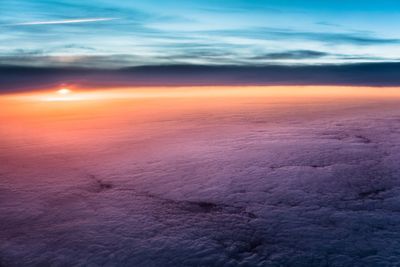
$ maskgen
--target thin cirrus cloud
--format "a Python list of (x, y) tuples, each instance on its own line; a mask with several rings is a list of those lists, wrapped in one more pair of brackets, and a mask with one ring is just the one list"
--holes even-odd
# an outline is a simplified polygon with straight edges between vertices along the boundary
[[(52, 67), (80, 67), (115, 68), (145, 65), (184, 64), (217, 65), (246, 65), (255, 66), (267, 64), (341, 64), (367, 62), (397, 61), (400, 56), (400, 36), (395, 26), (400, 20), (395, 12), (400, 5), (394, 2), (383, 7), (372, 1), (368, 1), (361, 6), (345, 2), (346, 9), (338, 8), (336, 1), (293, 1), (289, 4), (285, 1), (234, 0), (230, 1), (188, 1), (158, 0), (134, 1), (90, 0), (85, 1), (73, 0), (48, 1), (44, 0), (26, 0), (9, 3), (0, 0), (0, 65)], [(371, 11), (379, 8), (384, 11), (384, 15)], [(343, 12), (349, 12), (350, 16), (344, 16)]]
[(77, 19), (59, 20), (39, 21), (24, 22), (22, 23), (9, 24), (9, 26), (20, 26), (39, 25), (45, 25), (60, 24), (64, 24), (83, 23), (87, 23), (98, 22), (116, 20), (120, 18), (80, 18), (82, 19)]

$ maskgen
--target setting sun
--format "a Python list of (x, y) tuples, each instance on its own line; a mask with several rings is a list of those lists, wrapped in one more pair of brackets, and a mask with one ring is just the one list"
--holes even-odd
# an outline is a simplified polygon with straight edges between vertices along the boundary
[(61, 88), (63, 89), (60, 89), (56, 92), (60, 95), (67, 95), (71, 93), (71, 90), (66, 88)]

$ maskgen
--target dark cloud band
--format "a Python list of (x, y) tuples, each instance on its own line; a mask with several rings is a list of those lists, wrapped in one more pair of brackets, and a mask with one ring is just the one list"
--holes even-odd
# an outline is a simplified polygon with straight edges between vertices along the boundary
[(84, 86), (174, 86), (215, 85), (342, 85), (365, 86), (400, 86), (400, 63), (368, 63), (333, 65), (323, 65), (289, 66), (282, 65), (248, 66), (178, 65), (146, 66), (116, 69), (111, 70), (103, 69), (76, 68), (16, 67), (4, 66), (0, 67), (0, 90), (4, 92), (40, 89), (58, 85), (62, 83), (72, 83)]

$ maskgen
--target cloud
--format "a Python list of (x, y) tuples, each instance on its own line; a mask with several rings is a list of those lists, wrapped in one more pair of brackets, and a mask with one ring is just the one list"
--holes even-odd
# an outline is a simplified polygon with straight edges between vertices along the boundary
[(262, 55), (257, 56), (252, 59), (267, 59), (271, 60), (292, 59), (306, 59), (319, 58), (324, 57), (329, 55), (329, 53), (319, 51), (309, 50), (295, 50), (291, 51), (279, 52), (273, 53), (269, 53)]
[(351, 266), (399, 266), (400, 212), (400, 172), (398, 164), (400, 157), (400, 131), (398, 101), (378, 100), (330, 101), (305, 98), (301, 101), (259, 97), (239, 99), (232, 104), (228, 101), (221, 106), (207, 98), (193, 102), (131, 101), (127, 99), (111, 104), (66, 106), (53, 103), (47, 110), (44, 105), (24, 104), (2, 110), (0, 163), (0, 266), (6, 266), (184, 266), (305, 266), (309, 267), (328, 266), (336, 267)]
[[(394, 62), (392, 63), (367, 63), (332, 65), (299, 65), (295, 66), (281, 65), (248, 66), (230, 65), (173, 65), (143, 66), (114, 69), (106, 69), (63, 67), (30, 67), (4, 66), (0, 67), (0, 91), (31, 90), (51, 86), (66, 82), (91, 87), (124, 86), (183, 86), (206, 85), (338, 85), (369, 86), (400, 86), (400, 78), (398, 74), (400, 70), (400, 63)], [(108, 57), (98, 60), (113, 60)]]
[(319, 25), (331, 27), (341, 27), (341, 25), (334, 23), (323, 21), (319, 21), (314, 24)]
[(255, 27), (242, 30), (228, 30), (208, 31), (209, 34), (218, 34), (223, 36), (240, 37), (252, 39), (269, 40), (284, 40), (288, 41), (295, 40), (301, 40), (316, 41), (328, 44), (338, 44), (343, 43), (357, 45), (379, 45), (396, 44), (400, 43), (400, 39), (396, 38), (383, 38), (369, 33), (361, 32), (336, 32), (300, 31), (289, 29), (272, 28), (262, 27)]
[(62, 24), (82, 23), (100, 22), (103, 21), (109, 21), (118, 19), (120, 18), (83, 18), (79, 19), (73, 19), (61, 20), (41, 21), (36, 21), (20, 23), (10, 24), (7, 26), (19, 26), (38, 25), (43, 25)]

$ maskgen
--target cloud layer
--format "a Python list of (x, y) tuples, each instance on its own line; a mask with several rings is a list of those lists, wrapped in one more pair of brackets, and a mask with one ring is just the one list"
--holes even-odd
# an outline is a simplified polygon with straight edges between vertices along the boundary
[[(228, 101), (197, 100), (191, 104), (179, 102), (119, 101), (117, 109), (103, 104), (96, 109), (88, 108), (85, 112), (57, 109), (43, 117), (36, 104), (24, 114), (12, 103), (17, 120), (10, 120), (13, 108), (0, 114), (1, 160), (0, 175), (0, 265), (5, 266), (135, 266), (139, 267), (242, 266), (367, 267), (399, 265), (400, 225), (400, 173), (399, 166), (400, 116), (398, 99), (366, 101), (350, 99), (305, 99), (301, 101), (257, 97), (229, 105)], [(31, 116), (37, 118), (25, 123), (22, 118)]]
[[(171, 64), (231, 64), (254, 65), (275, 63), (292, 64), (313, 64), (393, 61), (400, 58), (399, 42), (400, 38), (396, 27), (399, 17), (393, 12), (399, 8), (396, 3), (378, 6), (373, 3), (365, 3), (357, 8), (349, 3), (347, 10), (335, 8), (332, 4), (314, 2), (311, 6), (306, 3), (290, 2), (231, 1), (227, 3), (215, 1), (198, 1), (177, 5), (175, 1), (170, 0), (121, 3), (106, 0), (72, 1), (56, 1), (15, 1), (11, 4), (7, 3), (0, 3), (0, 28), (2, 32), (0, 39), (0, 62), (4, 65), (84, 67), (96, 65), (100, 68)], [(81, 60), (75, 60), (84, 57), (107, 57), (115, 59), (110, 66), (103, 62), (88, 62), (83, 66)], [(294, 51), (311, 51), (300, 56), (284, 56)], [(128, 57), (117, 59), (121, 54)], [(33, 55), (38, 50), (42, 52), (38, 55)], [(373, 12), (376, 8), (382, 12)]]
[[(400, 72), (400, 63), (366, 63), (364, 64), (293, 66), (276, 65), (258, 66), (221, 66), (199, 65), (179, 65), (147, 66), (116, 69), (46, 68), (14, 67), (6, 66), (0, 67), (0, 91), (7, 92), (19, 90), (40, 89), (52, 87), (65, 83), (75, 84), (79, 86), (93, 87), (138, 86), (215, 85), (341, 85), (392, 86), (400, 86), (399, 70)], [(288, 54), (266, 55), (272, 57), (302, 56), (302, 53), (311, 53), (302, 51)], [(110, 58), (91, 58), (90, 61), (97, 60), (110, 60)]]

